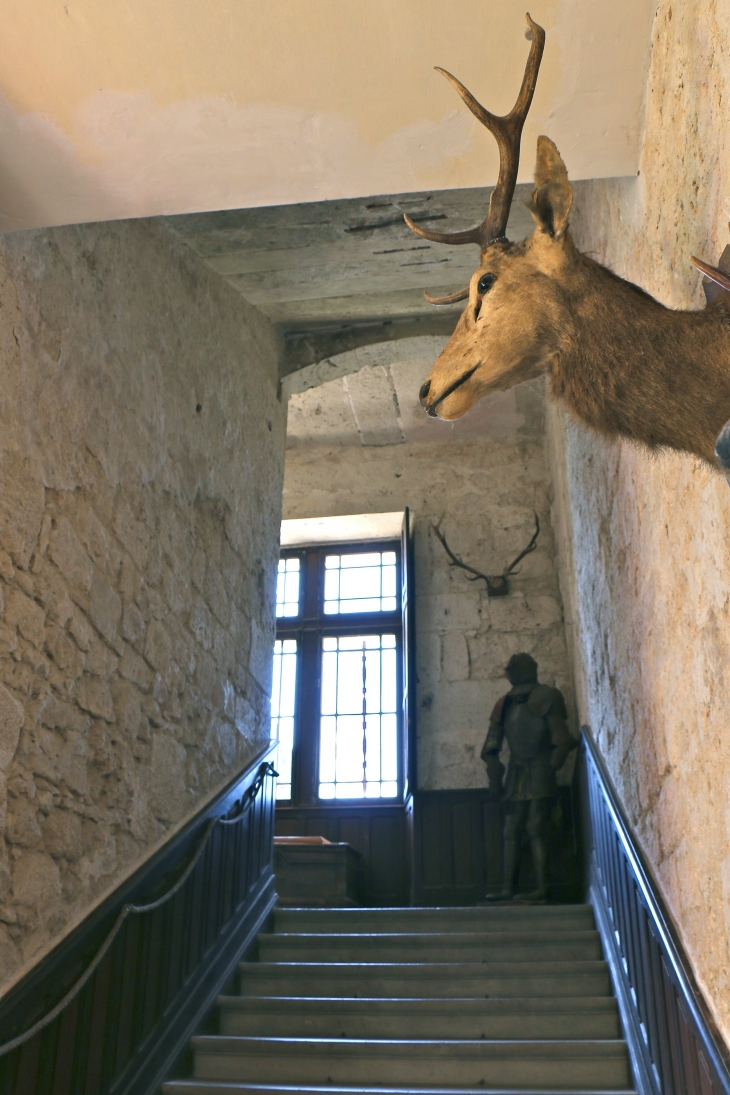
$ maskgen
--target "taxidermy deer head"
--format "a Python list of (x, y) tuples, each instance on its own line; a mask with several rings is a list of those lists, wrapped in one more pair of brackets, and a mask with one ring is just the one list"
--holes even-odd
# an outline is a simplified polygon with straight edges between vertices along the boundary
[[(527, 15), (532, 43), (520, 92), (511, 113), (498, 118), (481, 106), (458, 80), (441, 69), (477, 118), (493, 133), (499, 146), (500, 170), (485, 220), (476, 228), (450, 234), (430, 231), (405, 218), (412, 230), (429, 241), (450, 244), (476, 243), (482, 258), (467, 288), (446, 298), (427, 300), (438, 305), (468, 300), (452, 337), (420, 390), (420, 401), (430, 415), (449, 420), (461, 417), (483, 396), (547, 373), (551, 395), (564, 403), (574, 415), (607, 437), (625, 437), (653, 448), (666, 447), (693, 454), (715, 467), (713, 448), (719, 431), (730, 418), (730, 292), (700, 311), (673, 311), (575, 249), (568, 227), (573, 195), (566, 168), (554, 143), (545, 136), (538, 137), (535, 185), (530, 206), (537, 227), (530, 237), (516, 244), (506, 240), (505, 233), (518, 170), (521, 131), (534, 94), (546, 33)], [(730, 278), (714, 268), (698, 264), (721, 288), (730, 289)]]

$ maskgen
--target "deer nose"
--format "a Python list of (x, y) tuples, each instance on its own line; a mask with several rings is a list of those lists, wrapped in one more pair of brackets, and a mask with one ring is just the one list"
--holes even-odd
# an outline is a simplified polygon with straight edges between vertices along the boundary
[(428, 378), (422, 386), (419, 393), (419, 399), (421, 404), (425, 406), (428, 395), (430, 390), (431, 384), (430, 378), (429, 380)]

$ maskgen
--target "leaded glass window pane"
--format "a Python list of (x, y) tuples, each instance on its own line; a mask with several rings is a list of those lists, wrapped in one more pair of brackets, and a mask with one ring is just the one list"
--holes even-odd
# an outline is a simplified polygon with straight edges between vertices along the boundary
[(296, 617), (299, 613), (300, 585), (300, 558), (290, 557), (279, 560), (278, 567), (276, 601), (276, 618), (287, 617)]
[(397, 650), (395, 634), (360, 636), (322, 638), (322, 672), (321, 681), (319, 798), (338, 799), (396, 797), (398, 790)]
[(297, 641), (292, 639), (275, 640), (274, 650), (271, 710), (271, 737), (279, 741), (276, 764), (279, 775), (276, 791), (277, 800), (291, 800), (292, 788), (292, 763), (296, 686), (297, 656)]
[(369, 552), (325, 556), (324, 611), (326, 615), (371, 612), (391, 612), (397, 609), (396, 584), (397, 572), (395, 551)]

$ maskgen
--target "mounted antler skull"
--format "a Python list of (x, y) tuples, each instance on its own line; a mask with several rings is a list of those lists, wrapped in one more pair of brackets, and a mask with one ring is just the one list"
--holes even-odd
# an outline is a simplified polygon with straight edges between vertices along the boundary
[(486, 582), (488, 597), (499, 597), (506, 596), (509, 592), (509, 584), (508, 579), (522, 559), (536, 548), (540, 527), (538, 515), (534, 511), (535, 525), (535, 531), (527, 546), (521, 551), (501, 575), (487, 575), (466, 564), (452, 551), (447, 542), (445, 535), (441, 530), (442, 517), (437, 523), (432, 522), (431, 528), (443, 546), (450, 560), (449, 566), (462, 569), (472, 576), (467, 579), (472, 582), (481, 579)]
[(550, 138), (539, 136), (531, 210), (537, 226), (530, 238), (513, 244), (504, 237), (517, 176), (521, 131), (534, 94), (545, 38), (544, 31), (527, 15), (532, 44), (518, 100), (510, 114), (497, 118), (478, 103), (456, 78), (444, 72), (474, 115), (496, 136), (500, 154), (500, 171), (485, 220), (476, 228), (447, 235), (419, 227), (406, 216), (406, 222), (420, 237), (438, 243), (479, 245), (481, 259), (468, 288), (441, 299), (425, 295), (432, 304), (447, 304), (464, 299), (468, 301), (452, 337), (420, 390), (421, 403), (430, 415), (450, 420), (463, 416), (483, 396), (544, 374), (548, 376), (550, 393), (587, 425), (608, 437), (624, 437), (653, 448), (665, 447), (694, 454), (715, 468), (714, 447), (718, 434), (726, 423), (717, 458), (730, 464), (730, 315), (728, 307), (730, 277), (698, 260), (697, 264), (722, 290), (702, 311), (675, 311), (666, 308), (638, 288), (576, 250), (567, 227), (574, 194), (561, 156)]
[[(528, 13), (526, 17), (528, 24), (526, 36), (532, 43), (519, 95), (513, 109), (506, 116), (497, 116), (485, 109), (453, 75), (437, 66), (435, 70), (442, 73), (456, 89), (473, 114), (496, 138), (499, 150), (500, 165), (497, 183), (491, 195), (487, 215), (481, 224), (469, 230), (450, 233), (435, 232), (421, 228), (405, 213), (404, 218), (409, 227), (418, 235), (432, 242), (456, 245), (475, 243), (479, 245), (483, 258), (491, 244), (504, 241), (519, 167), (521, 135), (524, 123), (532, 102), (544, 49), (545, 35), (544, 29), (534, 22)], [(470, 292), (468, 287), (446, 297), (436, 299), (425, 292), (426, 299), (433, 305), (447, 305), (467, 298)]]

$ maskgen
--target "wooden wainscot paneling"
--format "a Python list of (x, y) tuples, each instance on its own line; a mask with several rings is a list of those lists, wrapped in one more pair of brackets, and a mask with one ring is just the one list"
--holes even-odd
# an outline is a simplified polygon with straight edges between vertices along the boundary
[(404, 805), (361, 805), (331, 807), (276, 807), (275, 836), (323, 836), (333, 844), (348, 843), (359, 855), (358, 895), (362, 905), (379, 906), (393, 906), (409, 904), (409, 868), (406, 844), (406, 819)]
[[(503, 807), (486, 789), (449, 790), (417, 792), (413, 797), (413, 903), (417, 905), (467, 905), (483, 900), (487, 894), (496, 892), (501, 888), (503, 867)], [(581, 900), (581, 877), (573, 795), (570, 788), (561, 788), (552, 812), (548, 830), (552, 900), (566, 902)], [(529, 846), (526, 842), (523, 852), (518, 879), (518, 893), (529, 891), (534, 885)]]
[[(10, 1095), (150, 1095), (168, 1077), (240, 959), (255, 940), (276, 900), (272, 862), (274, 787), (267, 749), (48, 954), (0, 1002), (0, 1094)], [(39, 1021), (44, 1027), (24, 1040)], [(9, 1043), (17, 1038), (23, 1043), (11, 1050)]]
[(605, 956), (612, 974), (638, 1095), (730, 1095), (730, 1050), (720, 1035), (649, 866), (631, 828), (598, 749), (587, 727), (583, 727), (582, 746), (579, 769), (588, 873), (588, 890), (604, 945)]

